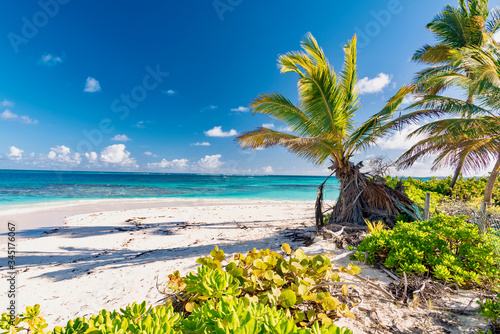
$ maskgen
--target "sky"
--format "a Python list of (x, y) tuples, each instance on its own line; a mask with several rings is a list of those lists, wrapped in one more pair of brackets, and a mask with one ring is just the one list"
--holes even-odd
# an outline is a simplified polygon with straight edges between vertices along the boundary
[[(342, 47), (354, 34), (358, 35), (359, 88), (362, 105), (355, 118), (359, 124), (381, 109), (389, 98), (421, 68), (410, 61), (415, 49), (435, 42), (424, 26), (451, 0), (315, 1), (210, 0), (206, 1), (140, 1), (51, 0), (29, 1), (3, 0), (0, 16), (0, 169), (27, 169), (109, 171), (325, 175), (327, 165), (316, 166), (280, 148), (248, 151), (241, 150), (235, 140), (236, 135), (263, 125), (280, 130), (287, 130), (285, 125), (264, 115), (253, 115), (248, 106), (259, 93), (279, 92), (297, 103), (297, 77), (292, 74), (280, 74), (276, 64), (278, 55), (300, 49), (300, 41), (308, 31), (313, 34), (336, 69), (341, 68), (343, 57)], [(355, 156), (355, 160), (368, 160), (375, 155), (386, 155), (393, 160), (413, 144), (405, 138), (411, 129), (405, 129), (379, 141), (376, 147)], [(429, 172), (429, 162), (419, 162), (410, 170), (400, 173), (418, 176), (447, 175), (450, 171)], [(489, 1), (495, 7), (499, 1)]]

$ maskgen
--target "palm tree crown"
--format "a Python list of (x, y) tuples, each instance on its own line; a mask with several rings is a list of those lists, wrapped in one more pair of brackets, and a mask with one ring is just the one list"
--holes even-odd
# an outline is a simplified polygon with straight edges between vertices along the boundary
[[(361, 165), (354, 165), (350, 160), (354, 154), (372, 144), (389, 130), (383, 127), (391, 118), (393, 113), (400, 105), (412, 87), (403, 87), (397, 95), (388, 102), (384, 109), (359, 127), (355, 127), (354, 115), (360, 106), (356, 85), (357, 79), (356, 35), (344, 48), (345, 55), (343, 67), (338, 75), (311, 34), (307, 34), (301, 43), (303, 51), (293, 52), (280, 56), (278, 60), (279, 67), (282, 73), (294, 72), (298, 75), (299, 104), (295, 105), (281, 94), (275, 93), (265, 93), (257, 97), (252, 104), (254, 113), (266, 114), (288, 125), (292, 133), (281, 132), (262, 127), (243, 134), (236, 139), (243, 148), (253, 149), (280, 146), (317, 164), (321, 164), (330, 159), (337, 178), (341, 184), (340, 194), (330, 222), (365, 224), (363, 219), (381, 219), (394, 224), (393, 217), (404, 212), (416, 219), (418, 210), (405, 195), (387, 187), (370, 181), (360, 171)], [(322, 197), (320, 192), (318, 203)], [(322, 211), (317, 208), (320, 216)]]
[[(265, 114), (287, 124), (292, 134), (261, 127), (256, 130), (244, 133), (237, 140), (243, 148), (255, 149), (276, 146), (284, 147), (296, 154), (306, 158), (317, 164), (322, 164), (330, 157), (338, 167), (345, 166), (356, 151), (371, 141), (375, 132), (376, 124), (365, 125), (355, 130), (354, 113), (361, 107), (356, 87), (357, 77), (356, 48), (356, 35), (344, 48), (345, 55), (344, 64), (341, 72), (337, 75), (317, 42), (311, 34), (307, 34), (301, 44), (304, 51), (292, 52), (279, 57), (278, 62), (281, 73), (293, 72), (299, 75), (298, 87), (299, 95), (299, 104), (295, 105), (281, 94), (275, 93), (265, 93), (258, 96), (251, 105), (255, 113)], [(389, 102), (384, 111), (390, 113), (400, 105), (403, 99)]]

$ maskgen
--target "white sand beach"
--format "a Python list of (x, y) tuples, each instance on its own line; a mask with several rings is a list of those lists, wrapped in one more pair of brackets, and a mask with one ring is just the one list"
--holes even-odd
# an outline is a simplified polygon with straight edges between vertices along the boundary
[[(16, 261), (18, 292), (17, 305), (23, 309), (29, 305), (40, 304), (48, 323), (52, 325), (63, 325), (70, 319), (80, 316), (88, 316), (102, 309), (118, 309), (134, 301), (154, 303), (163, 297), (156, 288), (157, 277), (160, 284), (166, 281), (166, 276), (176, 270), (186, 273), (195, 268), (195, 261), (198, 257), (207, 255), (217, 245), (229, 254), (250, 251), (253, 247), (279, 249), (282, 243), (287, 242), (296, 248), (302, 244), (296, 234), (314, 233), (313, 212), (314, 203), (295, 202), (233, 201), (180, 200), (166, 201), (124, 200), (98, 203), (81, 203), (32, 211), (26, 210), (20, 214), (11, 213), (1, 216), (5, 220), (9, 217), (22, 227), (28, 224), (23, 221), (29, 221), (31, 228), (18, 228)], [(33, 226), (33, 221), (39, 216), (48, 217), (57, 223), (55, 216), (89, 210), (94, 212), (67, 217), (63, 227), (54, 228), (55, 222), (50, 229)], [(0, 291), (7, 291), (5, 261), (1, 268)], [(6, 259), (6, 242), (2, 242), (2, 258)], [(5, 241), (5, 230), (1, 230)]]
[[(184, 274), (196, 268), (196, 258), (207, 255), (217, 245), (229, 255), (250, 250), (254, 248), (279, 250), (285, 241), (295, 249), (301, 247), (308, 254), (320, 253), (334, 256), (342, 253), (333, 244), (316, 235), (314, 224), (314, 202), (222, 201), (193, 199), (152, 201), (139, 200), (107, 201), (66, 204), (44, 209), (36, 208), (17, 213), (13, 211), (0, 217), (3, 221), (8, 217), (22, 225), (23, 219), (33, 222), (39, 215), (50, 218), (53, 228), (38, 227), (34, 225), (30, 228), (17, 230), (18, 237), (16, 262), (18, 291), (17, 298), (18, 312), (30, 305), (39, 304), (50, 328), (57, 325), (65, 325), (68, 320), (94, 314), (102, 309), (119, 309), (134, 301), (154, 304), (164, 297), (158, 290), (175, 269)], [(358, 319), (341, 318), (335, 323), (353, 329), (355, 333), (392, 333), (396, 330), (407, 333), (446, 333), (473, 333), (476, 328), (486, 328), (486, 323), (476, 315), (458, 316), (436, 311), (411, 309), (399, 306), (388, 300), (375, 289), (367, 287), (358, 291), (364, 303), (353, 312)], [(364, 276), (387, 286), (393, 280), (384, 272), (367, 265), (359, 264)], [(0, 289), (3, 295), (8, 289), (6, 261), (0, 267)], [(478, 308), (469, 298), (457, 297), (452, 300), (461, 308)], [(333, 263), (335, 267), (344, 266), (351, 262), (347, 256)], [(64, 221), (64, 226), (54, 227), (57, 222), (56, 215), (69, 215)], [(309, 247), (304, 247), (304, 240), (313, 237), (315, 242)], [(6, 259), (6, 241), (1, 247), (2, 258)], [(69, 216), (87, 210), (93, 212)], [(7, 237), (3, 229), (2, 238), (7, 241)]]

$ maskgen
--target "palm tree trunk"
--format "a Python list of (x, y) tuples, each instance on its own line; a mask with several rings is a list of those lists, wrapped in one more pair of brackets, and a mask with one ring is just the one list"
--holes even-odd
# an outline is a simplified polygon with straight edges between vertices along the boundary
[(491, 205), (494, 187), (500, 173), (500, 155), (491, 173), (491, 174), (485, 189), (485, 192), (483, 201), (485, 202), (486, 206)]
[(455, 171), (455, 173), (452, 180), (450, 184), (450, 188), (453, 189), (456, 184), (457, 181), (461, 173), (463, 167), (464, 161), (464, 159), (461, 159), (459, 162)]
[[(450, 184), (450, 188), (453, 189), (459, 177), (463, 167), (465, 159), (465, 157), (462, 157), (459, 162), (455, 171), (455, 173), (453, 178)], [(474, 101), (474, 95), (471, 93), (468, 98), (466, 102), (472, 104)]]
[(391, 227), (395, 225), (395, 217), (401, 214), (406, 214), (413, 220), (420, 220), (422, 211), (419, 207), (414, 203), (404, 194), (383, 184), (371, 181), (364, 174), (359, 171), (360, 167), (352, 165), (349, 161), (346, 166), (340, 167), (334, 166), (336, 177), (340, 182), (341, 186), (339, 196), (334, 208), (328, 224), (350, 225), (350, 224), (366, 226), (364, 220), (375, 221), (381, 220), (387, 225)]

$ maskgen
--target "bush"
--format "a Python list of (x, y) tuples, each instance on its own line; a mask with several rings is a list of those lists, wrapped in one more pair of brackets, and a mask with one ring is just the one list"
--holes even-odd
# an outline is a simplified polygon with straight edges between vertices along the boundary
[(498, 294), (498, 297), (496, 301), (489, 299), (486, 300), (485, 303), (479, 302), (480, 301), (477, 302), (481, 307), (478, 312), (485, 318), (489, 320), (494, 327), (496, 331), (500, 330), (500, 294)]
[[(421, 179), (409, 178), (405, 179), (393, 178), (389, 176), (385, 178), (386, 184), (395, 189), (399, 181), (402, 181), (405, 190), (410, 199), (423, 206), (425, 199), (425, 193), (430, 191), (432, 203), (437, 203), (446, 198), (457, 200), (461, 200), (477, 202), (481, 203), (488, 178), (469, 178), (465, 179), (462, 177), (459, 178), (453, 189), (450, 188), (451, 181), (451, 177), (440, 179), (434, 177), (429, 180), (425, 181)], [(493, 193), (493, 203), (500, 203), (500, 187), (495, 187)]]
[[(217, 305), (213, 300), (194, 310), (188, 318), (183, 319), (181, 315), (175, 312), (171, 305), (165, 306), (147, 307), (146, 303), (129, 305), (124, 309), (112, 312), (103, 310), (89, 319), (85, 318), (79, 318), (69, 321), (65, 327), (57, 327), (47, 334), (182, 334), (186, 333), (193, 334), (215, 333), (228, 334), (262, 334), (266, 333), (285, 334), (352, 334), (352, 331), (331, 325), (321, 325), (317, 321), (311, 329), (299, 328), (284, 311), (261, 304), (254, 303), (247, 299), (237, 299), (233, 297), (222, 297)], [(14, 322), (10, 322), (10, 316), (6, 313), (2, 314), (0, 321), (0, 334), (26, 333), (39, 334), (45, 333), (46, 323), (44, 319), (40, 317), (40, 305), (26, 308), (29, 315), (23, 314), (17, 316)], [(23, 327), (21, 323), (27, 323), (27, 328)]]
[[(267, 250), (254, 250), (245, 255), (239, 253), (227, 260), (227, 264), (223, 268), (221, 263), (226, 260), (224, 252), (216, 247), (209, 256), (198, 259), (197, 263), (201, 264), (196, 273), (190, 273), (185, 277), (181, 277), (178, 271), (168, 276), (167, 288), (175, 292), (175, 305), (180, 305), (177, 311), (183, 311), (188, 314), (209, 301), (217, 305), (222, 298), (231, 297), (244, 298), (254, 302), (285, 310), (301, 327), (309, 327), (319, 318), (324, 325), (332, 324), (332, 318), (340, 316), (355, 317), (350, 311), (349, 306), (329, 294), (327, 287), (318, 286), (326, 281), (340, 282), (340, 276), (333, 270), (330, 260), (323, 255), (307, 256), (300, 250), (292, 251), (288, 244), (284, 244), (282, 248), (288, 259), (278, 253)], [(359, 273), (359, 268), (351, 265), (338, 269), (349, 274)], [(338, 284), (339, 292), (348, 295), (348, 285)]]
[(471, 287), (476, 286), (499, 290), (500, 276), (500, 271), (491, 238), (498, 238), (490, 234), (489, 238), (481, 234), (477, 226), (466, 222), (465, 217), (452, 217), (439, 215), (429, 221), (424, 221), (409, 223), (398, 222), (394, 230), (380, 230), (369, 235), (359, 246), (355, 257), (360, 261), (364, 260), (364, 252), (368, 252), (368, 263), (382, 262), (389, 268), (393, 268), (400, 272), (431, 275), (438, 279), (450, 282), (455, 282), (461, 286)]

